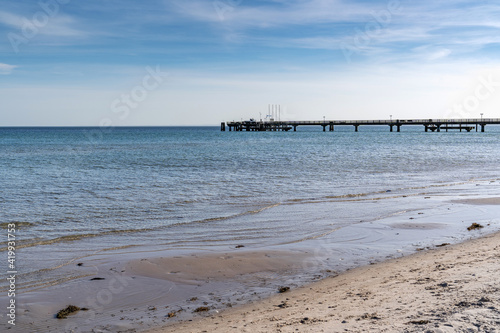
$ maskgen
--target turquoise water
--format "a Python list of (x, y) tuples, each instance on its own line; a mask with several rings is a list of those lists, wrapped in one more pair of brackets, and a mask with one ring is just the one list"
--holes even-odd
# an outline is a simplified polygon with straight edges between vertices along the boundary
[[(71, 261), (100, 251), (153, 244), (174, 249), (204, 249), (242, 244), (255, 247), (294, 244), (321, 237), (333, 229), (364, 220), (374, 221), (410, 208), (388, 199), (407, 197), (422, 193), (459, 193), (470, 191), (459, 186), (478, 181), (490, 182), (498, 179), (500, 160), (500, 128), (490, 125), (484, 133), (471, 132), (425, 133), (421, 127), (404, 127), (402, 133), (390, 132), (386, 127), (361, 127), (357, 134), (351, 127), (339, 128), (333, 133), (299, 127), (299, 132), (220, 132), (218, 127), (154, 128), (114, 128), (104, 132), (96, 128), (0, 128), (0, 198), (2, 231), (10, 223), (17, 223), (17, 242), (21, 279), (20, 288), (31, 289), (58, 281), (57, 269)], [(378, 205), (363, 204), (366, 200), (380, 202), (385, 198), (386, 203)], [(0, 246), (5, 254), (6, 236)], [(474, 194), (481, 195), (480, 189), (474, 187)], [(484, 195), (497, 187), (489, 186)]]

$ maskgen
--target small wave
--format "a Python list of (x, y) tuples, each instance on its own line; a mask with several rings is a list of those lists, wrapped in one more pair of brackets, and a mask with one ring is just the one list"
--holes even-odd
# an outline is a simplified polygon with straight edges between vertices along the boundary
[[(217, 221), (229, 220), (230, 219), (253, 214), (257, 214), (261, 212), (281, 205), (280, 203), (269, 205), (261, 208), (227, 216), (216, 217), (199, 220), (176, 223), (166, 225), (153, 228), (132, 229), (120, 230), (112, 230), (95, 233), (79, 234), (67, 235), (49, 239), (33, 239), (17, 242), (17, 249), (39, 246), (48, 245), (65, 242), (70, 242), (84, 239), (116, 234), (147, 232), (155, 231), (183, 225), (206, 223)], [(8, 250), (6, 246), (0, 248), (0, 252)], [(3, 223), (4, 224), (8, 227), (8, 223)], [(4, 246), (5, 242), (3, 242)]]
[[(112, 230), (98, 233), (80, 234), (68, 235), (55, 238), (51, 239), (46, 239), (38, 240), (34, 241), (33, 239), (24, 241), (18, 241), (16, 247), (17, 249), (24, 248), (32, 247), (42, 245), (50, 245), (55, 243), (70, 242), (87, 238), (91, 238), (115, 234), (133, 233), (153, 231), (157, 229), (151, 228), (143, 229)], [(0, 251), (6, 251), (8, 247), (1, 247)]]
[[(17, 290), (27, 290), (34, 291), (48, 287), (58, 285), (73, 280), (90, 276), (94, 276), (94, 274), (85, 274), (81, 275), (67, 276), (62, 278), (58, 278), (44, 281), (34, 280), (36, 281), (27, 282), (21, 285), (16, 285)], [(5, 292), (10, 288), (7, 286), (4, 287), (0, 287), (0, 292)], [(25, 279), (26, 281), (26, 276)]]
[(233, 214), (234, 215), (216, 217), (198, 220), (192, 221), (182, 222), (171, 225), (165, 226), (168, 227), (192, 224), (204, 223), (208, 223), (210, 222), (227, 220), (239, 217), (248, 215), (257, 214), (268, 209), (270, 209), (281, 205), (281, 203), (278, 203), (270, 205), (258, 209), (246, 211), (241, 213)]
[(290, 241), (283, 243), (281, 243), (281, 245), (286, 244), (290, 244), (299, 243), (304, 241), (316, 239), (324, 237), (341, 229), (343, 228), (341, 227), (337, 227), (339, 228), (335, 228), (322, 233), (318, 233), (310, 236), (295, 240)]
[(119, 246), (108, 248), (103, 249), (98, 252), (110, 251), (126, 249), (136, 247), (140, 245), (122, 245), (124, 246)]
[(14, 221), (10, 222), (1, 222), (0, 224), (0, 228), (3, 229), (12, 229), (12, 226), (10, 225), (14, 224), (16, 229), (20, 228), (31, 227), (36, 225), (36, 223), (29, 222), (25, 222)]
[(387, 191), (375, 191), (373, 192), (362, 193), (352, 194), (348, 194), (332, 196), (327, 196), (324, 198), (331, 199), (346, 199), (351, 198), (366, 197), (371, 195), (378, 194), (387, 193)]
[[(386, 190), (367, 192), (330, 195), (318, 198), (304, 198), (290, 199), (283, 203), (285, 205), (304, 204), (328, 202), (336, 202), (341, 201), (345, 202), (360, 201), (364, 201), (385, 200), (406, 197), (423, 195), (427, 195), (429, 194), (424, 192), (416, 193), (408, 193), (405, 191), (418, 190), (423, 190), (435, 188), (448, 187), (471, 184), (480, 180), (472, 180), (461, 182), (446, 183), (438, 184), (432, 184), (424, 186), (416, 186), (403, 188), (399, 188), (394, 190)], [(389, 195), (394, 191), (405, 192), (400, 194)], [(488, 179), (483, 181), (495, 181), (499, 179)], [(374, 196), (380, 194), (387, 194), (387, 196)]]

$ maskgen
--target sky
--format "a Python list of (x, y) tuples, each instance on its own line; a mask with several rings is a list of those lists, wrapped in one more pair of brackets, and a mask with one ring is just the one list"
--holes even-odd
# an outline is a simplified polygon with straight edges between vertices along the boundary
[(46, 0), (0, 0), (0, 126), (149, 126), (216, 125), (226, 121), (265, 117), (270, 105), (280, 105), (282, 120), (401, 119), (438, 118), (500, 118), (500, 5), (498, 1), (466, 0), (373, 0), (275, 0), (261, 1), (239, 0), (110, 0), (106, 1)]

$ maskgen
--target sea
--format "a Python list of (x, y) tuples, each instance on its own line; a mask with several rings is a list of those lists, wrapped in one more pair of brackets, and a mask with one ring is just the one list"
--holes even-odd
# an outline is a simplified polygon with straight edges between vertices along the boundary
[[(9, 271), (7, 237), (9, 225), (15, 224), (17, 287), (20, 294), (64, 283), (79, 276), (65, 268), (96, 254), (117, 251), (138, 251), (153, 246), (178, 253), (224, 250), (238, 246), (250, 249), (268, 248), (283, 249), (306, 247), (331, 254), (336, 251), (352, 265), (404, 254), (437, 244), (456, 242), (500, 229), (500, 220), (485, 209), (471, 208), (458, 202), (462, 199), (500, 196), (500, 126), (487, 126), (485, 132), (425, 132), (423, 126), (403, 126), (401, 132), (390, 132), (387, 126), (364, 126), (356, 133), (353, 127), (336, 127), (334, 132), (325, 132), (319, 127), (299, 127), (297, 132), (221, 132), (219, 127), (120, 127), (110, 128), (58, 127), (0, 128), (0, 228), (1, 272)], [(465, 228), (474, 220), (486, 226), (480, 231), (472, 233)], [(0, 281), (2, 294), (8, 289), (8, 281)]]

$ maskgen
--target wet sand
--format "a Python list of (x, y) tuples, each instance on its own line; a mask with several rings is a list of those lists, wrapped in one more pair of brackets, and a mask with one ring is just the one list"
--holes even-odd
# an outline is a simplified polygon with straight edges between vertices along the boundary
[[(233, 245), (224, 249), (195, 248), (180, 252), (161, 247), (122, 249), (82, 258), (60, 267), (69, 273), (67, 280), (18, 294), (18, 324), (10, 332), (142, 332), (153, 329), (152, 333), (175, 332), (341, 332), (377, 331), (398, 332), (455, 332), (470, 328), (487, 332), (500, 325), (500, 308), (497, 278), (500, 268), (500, 234), (483, 235), (499, 230), (500, 198), (492, 197), (485, 199), (462, 199), (433, 210), (411, 210), (376, 221), (350, 225), (324, 237), (300, 244), (292, 249), (278, 246), (261, 248)], [(55, 319), (55, 314), (69, 305), (90, 309), (72, 314), (65, 320)], [(467, 227), (476, 221), (485, 225), (484, 229), (467, 231)], [(446, 245), (481, 236), (485, 237), (450, 246)], [(290, 287), (289, 291), (279, 294), (278, 287)], [(406, 257), (401, 256), (419, 251)]]
[(451, 202), (473, 205), (500, 205), (500, 198), (498, 197), (493, 197), (491, 198), (487, 198), (471, 199), (455, 200)]
[(456, 245), (438, 247), (402, 258), (350, 270), (338, 276), (325, 279), (316, 283), (279, 294), (265, 300), (221, 312), (210, 307), (207, 312), (200, 312), (193, 321), (181, 322), (152, 330), (148, 333), (187, 332), (402, 332), (496, 332), (500, 326), (500, 232)]
[(166, 280), (177, 283), (197, 285), (208, 280), (213, 281), (223, 281), (262, 272), (268, 272), (277, 273), (300, 266), (307, 254), (296, 251), (295, 252), (277, 251), (246, 251), (243, 249), (239, 252), (234, 251), (223, 253), (209, 254), (197, 254), (134, 260), (127, 264), (125, 269), (128, 274), (156, 279)]
[[(194, 309), (207, 306), (224, 309), (254, 301), (271, 294), (275, 286), (272, 281), (281, 281), (286, 276), (294, 276), (302, 268), (302, 264), (308, 254), (302, 251), (280, 251), (268, 249), (256, 251), (238, 247), (226, 252), (208, 252), (176, 255), (163, 258), (163, 252), (133, 252), (98, 256), (71, 264), (81, 273), (78, 277), (63, 284), (47, 287), (17, 296), (17, 326), (9, 326), (4, 323), (0, 329), (9, 329), (13, 332), (138, 332), (153, 327), (157, 327), (173, 321), (192, 319)], [(70, 305), (86, 309), (69, 315), (66, 319), (56, 319), (55, 315)], [(7, 303), (0, 302), (2, 307)]]

